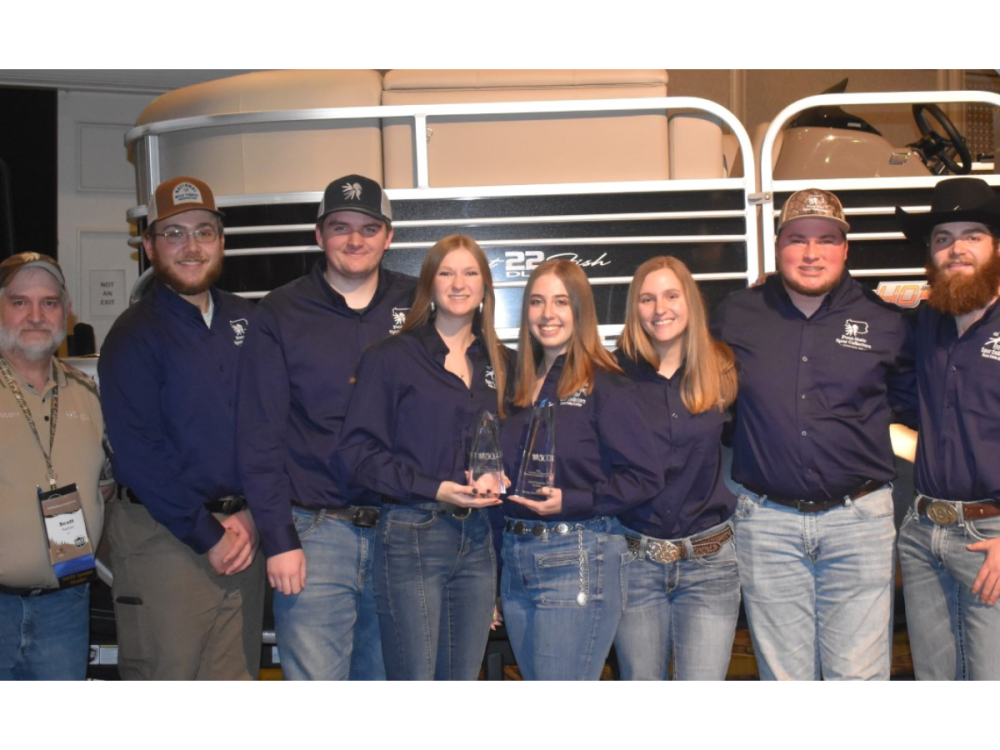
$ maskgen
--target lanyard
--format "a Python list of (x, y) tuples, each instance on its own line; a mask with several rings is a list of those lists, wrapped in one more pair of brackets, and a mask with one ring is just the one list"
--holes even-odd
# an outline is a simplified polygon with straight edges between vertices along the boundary
[[(21, 391), (12, 373), (9, 365), (5, 357), (0, 356), (0, 371), (8, 387), (13, 394), (29, 426), (44, 457), (47, 469), (47, 475), (52, 490), (57, 489), (57, 477), (52, 464), (51, 459), (56, 431), (58, 412), (58, 385), (53, 390), (50, 414), (50, 436), (48, 453), (46, 452), (42, 442), (33, 417)], [(55, 366), (53, 363), (53, 378), (57, 383), (55, 370)]]

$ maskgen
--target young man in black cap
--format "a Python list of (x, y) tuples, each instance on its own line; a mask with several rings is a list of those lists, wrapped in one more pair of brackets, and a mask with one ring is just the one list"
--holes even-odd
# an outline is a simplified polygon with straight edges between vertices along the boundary
[(379, 266), (393, 236), (391, 205), (379, 183), (360, 175), (348, 175), (330, 183), (320, 204), (315, 233), (324, 255), (307, 275), (269, 294), (260, 302), (253, 317), (241, 369), (238, 430), (241, 438), (239, 457), (242, 480), (260, 530), (269, 579), (275, 590), (274, 609), (277, 639), (284, 675), (290, 679), (385, 679), (371, 577), (375, 527), (381, 502), (379, 495), (354, 486), (335, 456), (360, 355), (371, 344), (400, 330), (413, 299), (415, 280)]
[(198, 179), (178, 177), (158, 185), (148, 204), (149, 224), (142, 243), (155, 271), (156, 282), (148, 294), (117, 319), (102, 348), (99, 370), (108, 435), (113, 451), (116, 476), (122, 484), (119, 499), (109, 505), (108, 537), (114, 578), (113, 591), (119, 642), (119, 671), (124, 679), (256, 679), (259, 672), (264, 589), (262, 560), (255, 556), (258, 535), (242, 494), (236, 464), (236, 395), (239, 358), (253, 304), (213, 286), (222, 271), (223, 241), (221, 218), (210, 187)]
[(909, 213), (898, 207), (895, 213), (908, 240), (928, 251), (927, 271), (932, 291), (919, 312), (916, 349), (919, 392), (919, 438), (915, 466), (916, 499), (900, 531), (898, 547), (904, 582), (906, 618), (917, 679), (1000, 679), (1000, 514), (1000, 304), (1000, 200), (982, 179), (958, 178), (937, 183), (929, 213)]

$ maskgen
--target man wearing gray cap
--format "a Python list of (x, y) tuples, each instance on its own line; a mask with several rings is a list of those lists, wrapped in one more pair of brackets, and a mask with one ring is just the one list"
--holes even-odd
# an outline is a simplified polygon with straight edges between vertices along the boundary
[(899, 553), (903, 577), (907, 624), (916, 679), (1000, 680), (1000, 484), (1000, 233), (1000, 199), (985, 181), (975, 178), (954, 178), (936, 184), (929, 213), (909, 213), (897, 207), (896, 216), (907, 238), (916, 246), (926, 249), (930, 296), (919, 312), (916, 340), (920, 432), (915, 463), (916, 499), (900, 530)]
[(899, 410), (912, 409), (914, 399), (910, 333), (901, 313), (861, 286), (846, 272), (848, 224), (836, 195), (811, 188), (792, 194), (782, 209), (776, 242), (778, 273), (759, 286), (733, 294), (716, 312), (713, 331), (736, 352), (740, 379), (732, 474), (741, 487), (734, 517), (741, 582), (757, 662), (763, 679), (888, 679), (891, 659), (890, 615), (893, 590), (893, 546), (895, 535), (891, 482), (895, 475), (889, 432), (891, 400)]
[(320, 204), (314, 235), (323, 254), (309, 274), (272, 292), (260, 302), (254, 314), (241, 366), (239, 409), (239, 464), (244, 487), (260, 531), (269, 580), (275, 589), (274, 610), (277, 640), (284, 676), (289, 679), (385, 679), (372, 584), (372, 553), (381, 497), (351, 484), (351, 477), (335, 455), (361, 354), (369, 345), (401, 329), (413, 298), (416, 280), (380, 267), (393, 236), (391, 204), (378, 183), (364, 176), (349, 175), (329, 183)]
[[(105, 458), (101, 410), (93, 380), (53, 357), (65, 335), (70, 305), (61, 268), (53, 258), (36, 253), (20, 253), (0, 263), (0, 460), (0, 680), (82, 680), (87, 672), (89, 633), (89, 583), (94, 571), (93, 551), (99, 543), (103, 524), (103, 500), (98, 487)], [(57, 501), (56, 515), (49, 511)], [(60, 540), (68, 535), (68, 545)]]

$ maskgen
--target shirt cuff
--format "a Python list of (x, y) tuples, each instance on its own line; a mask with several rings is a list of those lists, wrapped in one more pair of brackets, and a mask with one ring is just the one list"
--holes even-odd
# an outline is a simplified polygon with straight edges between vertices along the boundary
[(415, 474), (412, 489), (413, 494), (436, 501), (438, 490), (442, 482), (440, 480), (421, 474)]
[(268, 558), (290, 551), (302, 548), (300, 539), (293, 523), (289, 523), (281, 527), (267, 530), (259, 528), (264, 555)]

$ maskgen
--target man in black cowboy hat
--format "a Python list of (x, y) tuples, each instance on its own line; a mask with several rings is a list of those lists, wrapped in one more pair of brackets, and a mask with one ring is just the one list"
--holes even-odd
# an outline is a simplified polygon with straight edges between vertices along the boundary
[(927, 303), (920, 311), (917, 334), (920, 433), (915, 464), (916, 498), (900, 532), (898, 549), (902, 568), (907, 622), (917, 679), (1000, 679), (1000, 532), (1000, 304), (1000, 200), (986, 182), (972, 177), (941, 181), (935, 188), (930, 213), (909, 213), (898, 207), (895, 212), (905, 235), (912, 243), (928, 248), (927, 274), (932, 288)]

